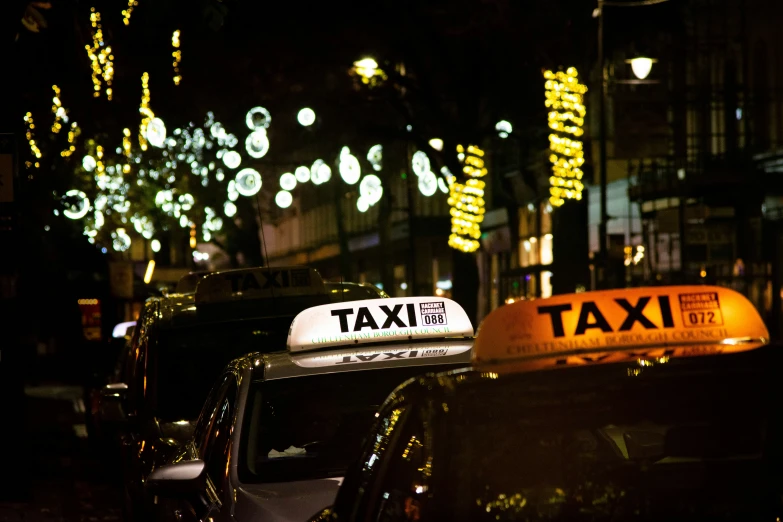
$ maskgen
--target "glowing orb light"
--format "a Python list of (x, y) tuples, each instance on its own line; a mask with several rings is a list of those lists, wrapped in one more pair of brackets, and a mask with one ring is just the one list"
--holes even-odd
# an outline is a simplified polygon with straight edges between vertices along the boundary
[(231, 169), (235, 169), (240, 165), (241, 161), (241, 157), (239, 153), (235, 151), (227, 151), (223, 156), (223, 161), (226, 166)]
[(297, 179), (294, 174), (290, 173), (283, 173), (280, 178), (280, 187), (287, 191), (292, 191), (296, 187), (297, 183)]
[(429, 158), (425, 152), (421, 151), (418, 151), (414, 153), (412, 160), (412, 168), (415, 175), (420, 177), (430, 171), (430, 162)]
[(249, 197), (258, 193), (262, 185), (262, 180), (260, 174), (254, 169), (250, 168), (246, 168), (239, 171), (235, 179), (236, 183), (235, 187), (237, 192), (241, 195)]
[(365, 198), (360, 196), (357, 200), (357, 209), (362, 213), (366, 212), (369, 208), (369, 206), (370, 206)]
[(438, 187), (443, 193), (448, 194), (449, 192), (449, 188), (448, 184), (444, 179), (439, 177), (437, 181), (438, 181)]
[(295, 174), (296, 180), (300, 183), (305, 183), (310, 181), (310, 169), (304, 166), (296, 167)]
[(314, 184), (319, 185), (325, 183), (329, 181), (331, 177), (331, 168), (323, 160), (317, 159), (313, 164), (310, 170), (311, 174), (311, 179)]
[(269, 149), (270, 145), (266, 130), (267, 129), (261, 128), (250, 133), (246, 139), (245, 146), (248, 153), (254, 158), (260, 158), (266, 155)]
[(86, 215), (90, 208), (89, 200), (84, 192), (74, 189), (65, 193), (66, 197), (71, 198), (78, 199), (78, 202), (63, 210), (63, 214), (70, 219), (80, 219)]
[(90, 155), (85, 155), (82, 161), (82, 166), (86, 171), (91, 172), (97, 167), (97, 163), (94, 157)]
[(350, 149), (347, 147), (343, 147), (340, 154), (339, 165), (339, 171), (342, 178), (347, 184), (352, 185), (358, 182), (361, 176), (361, 167), (358, 160), (354, 155), (350, 153)]
[(164, 146), (166, 139), (166, 128), (162, 119), (155, 117), (148, 123), (146, 131), (146, 139), (150, 145), (160, 148)]
[(370, 206), (380, 201), (383, 194), (383, 189), (381, 179), (377, 176), (373, 174), (366, 175), (361, 181), (359, 188), (360, 197), (364, 199)]
[(268, 110), (263, 107), (257, 106), (248, 111), (246, 118), (246, 123), (249, 129), (254, 130), (261, 128), (267, 129), (271, 123), (271, 115)]
[(499, 137), (503, 138), (507, 138), (512, 132), (513, 128), (510, 122), (505, 120), (501, 120), (496, 124), (495, 129), (498, 133)]
[(153, 239), (150, 244), (150, 246), (153, 252), (159, 252), (161, 248), (161, 244), (159, 240), (155, 239)]
[(284, 209), (290, 207), (293, 201), (293, 198), (291, 193), (285, 190), (281, 190), (276, 194), (275, 199), (276, 204), (280, 207)]
[(298, 112), (297, 119), (300, 124), (301, 125), (306, 127), (311, 125), (315, 122), (316, 116), (314, 111), (310, 108), (303, 108)]
[(376, 171), (380, 171), (382, 167), (383, 149), (382, 145), (376, 144), (370, 148), (367, 155), (367, 159), (371, 164)]
[(237, 210), (237, 209), (236, 205), (232, 202), (231, 201), (227, 201), (224, 205), (224, 212), (227, 217), (232, 217), (236, 214)]
[(433, 172), (429, 171), (419, 177), (418, 183), (418, 187), (420, 191), (424, 196), (429, 197), (435, 194), (438, 189), (438, 181), (436, 176)]

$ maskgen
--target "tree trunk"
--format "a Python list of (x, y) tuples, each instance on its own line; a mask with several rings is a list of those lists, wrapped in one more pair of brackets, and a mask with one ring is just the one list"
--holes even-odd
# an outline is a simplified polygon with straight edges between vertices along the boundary
[[(380, 276), (383, 288), (389, 295), (394, 296), (393, 292), (395, 283), (394, 278), (394, 271), (393, 254), (391, 242), (391, 235), (392, 221), (391, 223), (393, 201), (391, 190), (385, 190), (379, 203), (378, 222), (379, 244), (379, 254), (378, 265), (380, 272)], [(384, 185), (388, 186), (387, 182), (384, 179)]]
[(478, 310), (479, 274), (476, 253), (466, 253), (456, 250), (452, 250), (453, 268), (453, 276), (452, 299), (460, 305), (465, 311), (472, 322), (475, 329), (478, 325)]
[(343, 281), (354, 281), (352, 270), (352, 262), (348, 239), (348, 235), (345, 226), (342, 204), (344, 198), (344, 194), (341, 185), (341, 181), (335, 180), (332, 181), (334, 190), (334, 206), (340, 251), (340, 270)]

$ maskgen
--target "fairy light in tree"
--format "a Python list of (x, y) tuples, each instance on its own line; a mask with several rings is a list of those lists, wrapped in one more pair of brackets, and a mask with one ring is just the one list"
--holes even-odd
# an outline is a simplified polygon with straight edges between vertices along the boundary
[(462, 158), (463, 172), (467, 179), (464, 184), (456, 182), (451, 183), (448, 202), (450, 209), (452, 227), (448, 245), (453, 248), (465, 252), (475, 252), (479, 247), (481, 234), (480, 225), (483, 221), (485, 212), (484, 190), (485, 182), (479, 179), (487, 175), (487, 170), (483, 159), (484, 153), (480, 148), (472, 145), (468, 146), (466, 151), (463, 146), (457, 145), (458, 158)]
[(583, 128), (586, 111), (583, 98), (587, 90), (586, 86), (579, 83), (577, 70), (571, 66), (564, 72), (544, 71), (546, 95), (545, 105), (548, 109), (548, 126), (553, 131), (549, 136), (551, 154), (549, 158), (552, 165), (552, 175), (550, 179), (550, 203), (554, 206), (561, 206), (566, 199), (581, 200), (584, 187), (582, 182), (584, 158), (583, 142), (579, 139), (584, 133)]
[(66, 111), (62, 106), (60, 97), (61, 91), (57, 85), (52, 85), (54, 95), (52, 99), (52, 114), (54, 114), (54, 121), (51, 129), (53, 133), (58, 134), (62, 127), (62, 123), (67, 123), (68, 119)]
[(182, 77), (180, 73), (179, 66), (181, 59), (182, 54), (180, 48), (180, 30), (175, 30), (172, 37), (172, 45), (174, 49), (172, 53), (173, 59), (174, 57), (173, 66), (174, 74), (173, 78), (174, 84), (178, 86), (180, 84)]
[(138, 4), (138, 0), (128, 0), (128, 7), (122, 11), (124, 25), (129, 26), (130, 20), (133, 10)]
[[(32, 153), (36, 159), (40, 159), (42, 157), (42, 153), (38, 147), (34, 138), (34, 132), (35, 127), (33, 118), (31, 112), (27, 112), (24, 117), (24, 121), (25, 121), (27, 125), (26, 136)], [(33, 164), (27, 164), (28, 168), (33, 165), (37, 168), (41, 165), (37, 161)]]
[(76, 149), (75, 144), (76, 140), (81, 133), (81, 130), (77, 123), (78, 122), (72, 122), (70, 128), (68, 132), (68, 148), (60, 152), (61, 157), (70, 157), (74, 153)]
[(100, 13), (92, 6), (90, 18), (92, 27), (92, 45), (86, 45), (85, 48), (91, 63), (93, 87), (93, 97), (100, 97), (102, 85), (105, 83), (106, 87), (105, 92), (108, 100), (112, 100), (112, 83), (114, 71), (113, 64), (114, 57), (110, 46), (105, 45), (103, 38)]
[(139, 129), (138, 141), (142, 151), (146, 151), (148, 146), (146, 137), (147, 131), (147, 127), (152, 119), (155, 117), (150, 107), (149, 73), (144, 72), (141, 79), (142, 85), (142, 94), (139, 112), (142, 114), (142, 120)]

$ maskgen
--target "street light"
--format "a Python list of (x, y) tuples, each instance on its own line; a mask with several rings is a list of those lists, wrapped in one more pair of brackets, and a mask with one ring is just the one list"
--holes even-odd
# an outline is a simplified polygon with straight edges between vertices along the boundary
[[(608, 71), (606, 66), (604, 48), (604, 8), (609, 6), (616, 7), (637, 7), (653, 5), (665, 2), (669, 0), (642, 0), (627, 2), (623, 2), (607, 0), (597, 0), (597, 9), (593, 11), (593, 16), (598, 18), (598, 42), (599, 68), (601, 75), (601, 86), (599, 110), (599, 166), (601, 175), (600, 182), (600, 216), (599, 231), (600, 275), (599, 280), (602, 288), (606, 286), (606, 272), (608, 257), (607, 231), (608, 217), (607, 194), (607, 157), (606, 118), (606, 102), (608, 86)], [(649, 74), (653, 61), (648, 58), (640, 57), (641, 61), (637, 58), (636, 67), (631, 63), (634, 74), (642, 80), (641, 73), (646, 69), (645, 77)]]
[(371, 85), (375, 83), (377, 77), (381, 79), (381, 80), (386, 79), (386, 75), (379, 67), (378, 63), (372, 58), (366, 57), (354, 62), (353, 65), (352, 71), (361, 78), (362, 83)]
[(653, 63), (657, 61), (647, 57), (640, 56), (627, 61), (631, 64), (631, 66), (633, 73), (639, 80), (643, 80), (647, 78), (651, 71)]

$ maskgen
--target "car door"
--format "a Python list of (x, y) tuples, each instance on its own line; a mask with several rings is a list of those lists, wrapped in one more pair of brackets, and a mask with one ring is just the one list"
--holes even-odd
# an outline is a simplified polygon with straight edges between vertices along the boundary
[(205, 462), (206, 482), (205, 490), (187, 499), (178, 508), (180, 516), (187, 520), (200, 521), (209, 519), (220, 520), (229, 517), (230, 509), (226, 493), (233, 429), (236, 416), (238, 389), (238, 381), (233, 372), (221, 376), (212, 391), (196, 425), (193, 441), (193, 454)]

